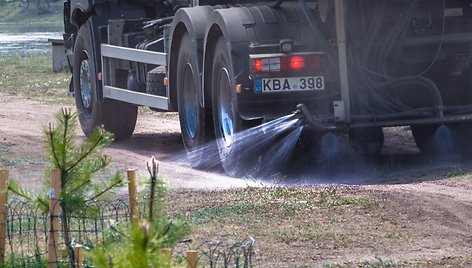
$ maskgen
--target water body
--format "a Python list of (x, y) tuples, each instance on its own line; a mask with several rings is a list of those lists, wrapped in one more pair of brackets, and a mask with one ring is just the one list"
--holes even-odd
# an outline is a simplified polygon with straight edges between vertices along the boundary
[(33, 54), (45, 54), (51, 52), (51, 45), (48, 41), (48, 39), (62, 39), (63, 26), (58, 24), (29, 24), (7, 23), (0, 23), (0, 58), (15, 56), (27, 56)]

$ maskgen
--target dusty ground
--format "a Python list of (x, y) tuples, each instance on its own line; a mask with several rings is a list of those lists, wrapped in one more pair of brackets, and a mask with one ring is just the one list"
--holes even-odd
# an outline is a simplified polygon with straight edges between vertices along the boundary
[[(300, 266), (306, 262), (310, 268), (329, 261), (333, 267), (337, 263), (353, 261), (346, 266), (355, 266), (358, 260), (373, 259), (379, 255), (383, 258), (405, 261), (407, 265), (425, 267), (449, 265), (453, 267), (472, 267), (472, 187), (471, 164), (458, 156), (450, 155), (432, 159), (420, 155), (408, 131), (400, 127), (386, 131), (386, 143), (382, 158), (373, 160), (363, 159), (351, 154), (346, 154), (339, 159), (341, 166), (335, 173), (315, 170), (310, 161), (305, 164), (304, 169), (293, 172), (287, 183), (310, 185), (314, 183), (339, 183), (361, 185), (349, 187), (349, 191), (362, 193), (385, 201), (383, 206), (364, 216), (354, 213), (349, 221), (365, 227), (365, 232), (360, 236), (365, 238), (361, 244), (355, 242), (356, 233), (351, 233), (350, 239), (339, 240), (337, 246), (324, 248), (323, 256), (319, 256), (320, 245), (297, 243), (288, 246), (286, 256), (274, 256), (270, 254), (271, 241), (261, 242), (258, 258), (268, 265), (281, 267)], [(125, 170), (129, 168), (137, 168), (140, 175), (146, 175), (145, 162), (152, 154), (161, 160), (160, 175), (168, 180), (172, 189), (195, 189), (208, 190), (262, 184), (252, 180), (234, 179), (220, 174), (193, 170), (186, 162), (180, 137), (178, 118), (175, 114), (164, 115), (145, 111), (140, 115), (135, 133), (129, 141), (115, 143), (105, 150), (113, 159), (111, 170)], [(29, 187), (38, 189), (45, 165), (41, 130), (50, 122), (54, 121), (54, 115), (60, 107), (28, 100), (0, 92), (0, 168), (9, 168), (12, 178)], [(370, 231), (377, 232), (384, 231), (385, 237), (373, 236), (370, 246), (367, 242)], [(377, 216), (382, 218), (379, 225), (370, 224)], [(302, 263), (292, 260), (301, 256), (306, 259)], [(78, 138), (83, 138), (83, 133), (77, 132)], [(346, 225), (340, 224), (341, 229)]]
[[(112, 157), (113, 162), (109, 170), (116, 171), (124, 171), (131, 168), (136, 169), (141, 176), (147, 176), (146, 163), (152, 155), (162, 160), (160, 164), (160, 173), (161, 177), (168, 179), (171, 187), (204, 189), (237, 186), (244, 186), (250, 182), (238, 179), (229, 178), (220, 174), (207, 173), (194, 170), (187, 164), (181, 141), (178, 118), (177, 114), (159, 114), (151, 112), (144, 112), (139, 117), (135, 132), (130, 140), (123, 142), (116, 142), (106, 149), (106, 154)], [(0, 165), (9, 169), (12, 177), (17, 179), (22, 183), (40, 180), (43, 175), (45, 152), (43, 146), (43, 130), (50, 122), (55, 122), (55, 114), (60, 111), (61, 106), (44, 104), (5, 94), (0, 93)], [(85, 137), (78, 126), (77, 136), (79, 140)]]

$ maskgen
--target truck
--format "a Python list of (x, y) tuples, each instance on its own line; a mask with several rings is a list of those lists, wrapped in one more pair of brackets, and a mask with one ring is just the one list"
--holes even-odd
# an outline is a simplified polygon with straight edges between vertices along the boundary
[(305, 130), (315, 147), (326, 133), (341, 132), (347, 134), (352, 148), (362, 154), (380, 154), (384, 141), (383, 128), (401, 126), (409, 127), (419, 150), (424, 153), (439, 153), (458, 152), (468, 156), (472, 150), (472, 112), (472, 1), (466, 0), (151, 0), (65, 0), (64, 5), (64, 43), (70, 63), (72, 75), (69, 91), (74, 95), (81, 128), (88, 136), (99, 125), (114, 133), (116, 140), (129, 139), (135, 128), (138, 106), (147, 106), (153, 110), (178, 112), (183, 143), (190, 163), (194, 168), (205, 168), (217, 161), (230, 175), (237, 175), (244, 167), (241, 163), (247, 158), (238, 142), (238, 133), (294, 112), (304, 118)]

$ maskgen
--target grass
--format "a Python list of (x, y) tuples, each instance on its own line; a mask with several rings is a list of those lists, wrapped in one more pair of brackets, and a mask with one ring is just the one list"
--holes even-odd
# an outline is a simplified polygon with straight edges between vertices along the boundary
[[(184, 215), (191, 223), (194, 229), (190, 238), (196, 242), (211, 240), (228, 239), (238, 241), (250, 236), (256, 240), (256, 251), (255, 264), (259, 267), (441, 267), (449, 260), (424, 259), (415, 260), (405, 259), (391, 259), (389, 251), (406, 253), (411, 246), (424, 240), (429, 231), (415, 225), (409, 215), (419, 213), (411, 208), (395, 201), (395, 197), (380, 192), (364, 191), (358, 187), (342, 186), (333, 187), (311, 186), (309, 187), (282, 187), (250, 188), (219, 191), (171, 191), (169, 198), (169, 206), (174, 214)], [(470, 260), (462, 258), (450, 259), (451, 264), (469, 264)], [(347, 256), (356, 256), (354, 260)]]
[(449, 172), (448, 171), (446, 175), (448, 178), (452, 178), (462, 176), (467, 174), (467, 171), (464, 170), (460, 167), (453, 167)]
[(14, 144), (6, 142), (0, 142), (0, 167), (11, 167), (30, 168), (33, 166), (39, 166), (43, 165), (44, 161), (25, 155), (21, 155), (13, 151)]
[(420, 242), (430, 230), (415, 229), (415, 224), (405, 215), (413, 212), (393, 201), (391, 196), (385, 196), (383, 192), (365, 191), (357, 187), (343, 186), (332, 187), (314, 186), (310, 187), (277, 187), (236, 189), (221, 191), (171, 191), (168, 198), (170, 214), (186, 217), (193, 224), (193, 233), (187, 238), (197, 245), (209, 241), (241, 241), (249, 236), (256, 240), (255, 254), (253, 261), (256, 267), (430, 267), (443, 267), (448, 264), (452, 267), (471, 267), (472, 259), (467, 256), (432, 259), (395, 259), (388, 255), (392, 251), (398, 254), (409, 251), (411, 246)]
[(11, 153), (11, 149), (10, 149), (13, 145), (13, 144), (6, 142), (0, 142), (0, 156), (3, 156)]
[(27, 57), (16, 57), (0, 58), (0, 92), (21, 96), (30, 99), (38, 100), (46, 103), (72, 105), (74, 101), (67, 96), (71, 73), (66, 70), (55, 74), (52, 70), (52, 63), (51, 54), (37, 54)]
[(3, 164), (3, 166), (11, 166), (11, 160), (12, 152), (11, 148), (13, 145), (13, 144), (6, 142), (0, 142), (0, 168)]
[(375, 259), (368, 260), (355, 262), (326, 262), (322, 264), (321, 268), (349, 268), (353, 267), (364, 268), (380, 268), (403, 267), (415, 267), (413, 268), (422, 267), (469, 267), (472, 263), (472, 256), (466, 256), (464, 257), (445, 257), (437, 259), (423, 260), (405, 260), (387, 259), (383, 259), (379, 257), (375, 257)]
[(375, 260), (368, 260), (360, 262), (355, 263), (351, 262), (333, 263), (327, 262), (329, 263), (325, 263), (321, 266), (324, 268), (339, 268), (352, 267), (373, 268), (380, 268), (401, 267), (405, 267), (405, 264), (400, 261), (396, 260), (387, 259), (385, 260), (378, 257), (377, 256)]
[[(43, 8), (38, 11), (36, 7), (36, 1), (31, 1), (31, 4), (29, 8), (25, 8), (23, 3), (9, 1), (0, 7), (0, 22), (30, 24), (44, 23), (45, 24), (62, 24), (63, 20), (63, 1), (55, 1), (57, 2), (50, 1), (49, 9), (46, 4), (43, 4)], [(45, 0), (40, 2), (46, 2)]]
[[(245, 225), (250, 225), (254, 222), (261, 223), (257, 218), (268, 218), (278, 214), (281, 216), (288, 217), (296, 216), (300, 214), (308, 213), (315, 208), (326, 209), (345, 206), (352, 206), (361, 209), (368, 209), (375, 206), (375, 201), (365, 198), (360, 197), (339, 195), (334, 187), (323, 189), (319, 191), (309, 191), (305, 189), (277, 187), (268, 189), (250, 188), (238, 193), (243, 194), (246, 198), (203, 208), (195, 210), (188, 215), (191, 221), (197, 223), (207, 223), (216, 219), (220, 221), (236, 222)], [(255, 197), (249, 193), (254, 192)], [(253, 217), (252, 221), (246, 221)], [(228, 192), (231, 198), (232, 193)]]
[(297, 256), (299, 248), (307, 247), (315, 250), (320, 254), (331, 254), (352, 248), (366, 249), (370, 247), (373, 239), (390, 243), (395, 243), (406, 237), (407, 230), (403, 230), (392, 224), (386, 223), (379, 230), (373, 222), (378, 222), (377, 216), (381, 213), (381, 201), (377, 197), (356, 193), (345, 187), (275, 187), (271, 188), (248, 188), (240, 190), (231, 190), (200, 193), (190, 192), (171, 192), (170, 207), (174, 207), (176, 213), (184, 214), (194, 226), (194, 240), (210, 237), (231, 237), (236, 240), (251, 236), (256, 239), (258, 248), (264, 253), (260, 261), (270, 266), (270, 261), (275, 259), (280, 262), (280, 256)]

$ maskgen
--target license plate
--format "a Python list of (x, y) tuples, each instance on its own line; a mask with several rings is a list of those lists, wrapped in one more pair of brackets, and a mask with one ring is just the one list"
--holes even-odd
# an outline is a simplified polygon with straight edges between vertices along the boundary
[(325, 86), (324, 76), (312, 76), (308, 77), (299, 77), (277, 78), (255, 78), (255, 93), (269, 93), (280, 92), (301, 91), (324, 90)]

